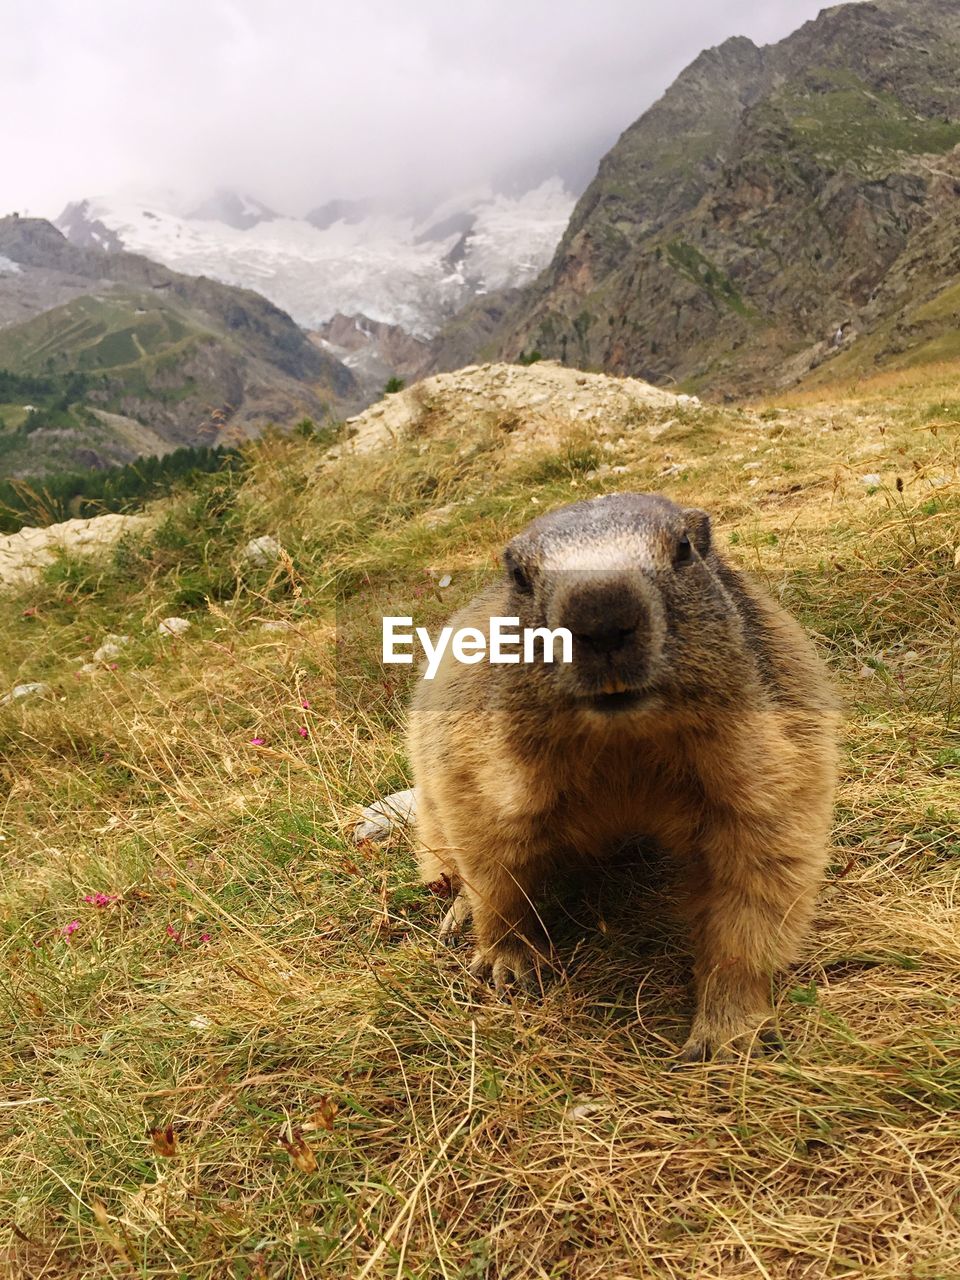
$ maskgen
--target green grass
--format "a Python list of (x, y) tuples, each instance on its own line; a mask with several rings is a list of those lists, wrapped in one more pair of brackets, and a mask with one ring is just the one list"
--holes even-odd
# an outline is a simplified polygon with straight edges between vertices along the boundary
[(38, 375), (45, 375), (77, 369), (88, 372), (109, 371), (162, 353), (194, 332), (174, 310), (167, 306), (151, 302), (142, 295), (113, 291), (102, 297), (82, 296), (59, 307), (50, 309), (27, 321), (0, 331), (0, 366)]
[(790, 84), (773, 97), (764, 112), (773, 112), (785, 121), (794, 140), (835, 165), (848, 164), (865, 171), (884, 170), (904, 154), (942, 154), (960, 143), (960, 123), (920, 116), (892, 93), (872, 89), (854, 74), (833, 69), (810, 69), (803, 82)]
[[(770, 1276), (933, 1280), (960, 1272), (956, 1171), (960, 1136), (957, 737), (957, 487), (926, 483), (956, 466), (955, 435), (929, 430), (928, 406), (950, 393), (948, 380), (861, 402), (780, 408), (775, 419), (747, 409), (640, 410), (604, 420), (596, 441), (558, 420), (552, 444), (525, 441), (465, 407), (426, 397), (421, 430), (392, 450), (326, 465), (317, 441), (269, 438), (250, 448), (245, 473), (204, 477), (168, 502), (156, 525), (98, 561), (62, 557), (0, 614), (1, 681), (44, 680), (54, 694), (0, 709), (0, 1002), (8, 1033), (0, 1048), (0, 1272), (16, 1277), (454, 1278)], [(611, 478), (587, 478), (598, 457), (630, 467), (616, 487), (658, 488), (715, 513), (718, 543), (767, 583), (807, 625), (830, 664), (848, 707), (831, 874), (804, 961), (776, 987), (783, 1055), (673, 1072), (688, 1020), (687, 957), (667, 903), (628, 870), (612, 873), (557, 916), (564, 973), (541, 1004), (499, 1003), (467, 977), (465, 951), (435, 945), (442, 904), (419, 884), (408, 839), (355, 848), (348, 835), (356, 806), (407, 782), (401, 732), (408, 675), (378, 670), (376, 621), (385, 601), (405, 601), (437, 620), (497, 570), (499, 548), (524, 522), (556, 503), (604, 491)], [(273, 533), (287, 552), (274, 566), (253, 569), (240, 554), (247, 539)], [(77, 674), (107, 632), (131, 636), (114, 667)], [(185, 638), (160, 637), (155, 624), (174, 611), (193, 621)], [(882, 475), (877, 493), (864, 491), (863, 470)]]

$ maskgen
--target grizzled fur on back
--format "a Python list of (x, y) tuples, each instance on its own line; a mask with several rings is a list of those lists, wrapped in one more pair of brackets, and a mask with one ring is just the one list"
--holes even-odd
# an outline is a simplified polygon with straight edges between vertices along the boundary
[(443, 929), (454, 935), (472, 915), (478, 945), (473, 967), (502, 987), (541, 974), (551, 948), (538, 923), (534, 902), (559, 869), (579, 859), (602, 857), (637, 835), (653, 838), (673, 856), (685, 882), (699, 1007), (686, 1051), (690, 1057), (739, 1043), (764, 1019), (772, 970), (791, 959), (807, 925), (824, 865), (835, 771), (836, 704), (823, 667), (799, 626), (769, 596), (716, 553), (707, 512), (677, 505), (659, 494), (615, 494), (578, 503), (540, 517), (510, 541), (504, 552), (504, 575), (451, 620), (454, 626), (486, 629), (492, 616), (518, 617), (522, 628), (567, 628), (573, 635), (572, 662), (465, 666), (446, 656), (434, 680), (419, 683), (410, 710), (410, 753), (417, 793), (422, 870), (429, 881), (446, 872), (460, 891)]

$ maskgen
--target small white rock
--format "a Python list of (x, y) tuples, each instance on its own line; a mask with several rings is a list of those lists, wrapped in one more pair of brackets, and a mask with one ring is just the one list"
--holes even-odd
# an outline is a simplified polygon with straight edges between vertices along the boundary
[(50, 686), (41, 682), (30, 682), (14, 686), (9, 693), (0, 698), (0, 706), (35, 695), (47, 696), (52, 693)]
[(115, 660), (120, 654), (121, 648), (129, 642), (130, 637), (126, 635), (118, 635), (110, 633), (106, 636), (103, 642), (93, 655), (94, 662), (101, 662)]
[(179, 617), (169, 617), (162, 620), (158, 625), (158, 630), (161, 634), (168, 635), (179, 635), (183, 634), (190, 629), (191, 624), (189, 620)]
[(293, 624), (288, 621), (282, 620), (274, 620), (261, 623), (259, 627), (259, 631), (270, 632), (279, 632), (294, 630)]
[(438, 580), (438, 588), (446, 588), (450, 586), (452, 581), (452, 576), (449, 574), (445, 574)]
[(276, 561), (280, 555), (281, 547), (278, 541), (271, 535), (263, 535), (249, 541), (246, 545), (243, 553), (246, 560), (257, 567), (264, 567)]
[(355, 825), (353, 832), (353, 840), (358, 844), (366, 840), (381, 841), (388, 836), (393, 827), (411, 822), (416, 816), (416, 796), (414, 790), (408, 789), (390, 795), (362, 809), (362, 820)]
[(881, 483), (881, 475), (874, 473), (869, 473), (860, 477), (863, 484), (869, 487), (879, 486)]

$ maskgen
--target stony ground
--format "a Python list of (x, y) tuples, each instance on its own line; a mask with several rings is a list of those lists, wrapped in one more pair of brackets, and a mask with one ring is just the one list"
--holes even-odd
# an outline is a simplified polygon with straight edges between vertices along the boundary
[[(97, 556), (61, 550), (33, 581), (11, 587), (0, 611), (0, 687), (46, 686), (0, 708), (0, 1002), (8, 1034), (0, 1043), (0, 1274), (12, 1277), (294, 1277), (594, 1280), (721, 1278), (935, 1280), (960, 1275), (960, 968), (957, 642), (960, 592), (960, 371), (950, 366), (791, 402), (715, 408), (551, 368), (475, 370), (423, 388), (403, 424), (394, 398), (362, 419), (331, 461), (319, 443), (268, 439), (250, 447), (245, 472), (206, 477)], [(405, 682), (379, 666), (376, 618), (388, 602), (435, 624), (497, 569), (498, 548), (538, 510), (613, 488), (658, 489), (714, 512), (718, 542), (800, 615), (831, 667), (847, 708), (831, 871), (807, 953), (775, 993), (784, 1052), (737, 1063), (672, 1070), (690, 1017), (685, 946), (660, 893), (625, 871), (556, 909), (562, 972), (542, 1003), (500, 1003), (468, 978), (464, 952), (435, 945), (443, 904), (419, 885), (407, 840), (355, 847), (349, 834), (360, 805), (408, 783), (401, 745)], [(178, 635), (158, 625), (173, 615), (193, 624)]]

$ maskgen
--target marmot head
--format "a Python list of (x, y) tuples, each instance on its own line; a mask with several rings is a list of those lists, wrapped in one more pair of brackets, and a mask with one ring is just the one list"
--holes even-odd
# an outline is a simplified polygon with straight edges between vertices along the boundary
[(572, 662), (539, 663), (534, 674), (539, 687), (560, 703), (607, 716), (643, 709), (722, 690), (732, 665), (725, 659), (740, 635), (738, 614), (717, 573), (719, 563), (711, 548), (710, 517), (702, 510), (682, 507), (660, 495), (619, 493), (569, 505), (538, 518), (510, 542), (504, 552), (511, 611), (519, 616), (523, 627), (567, 628), (573, 635)]

